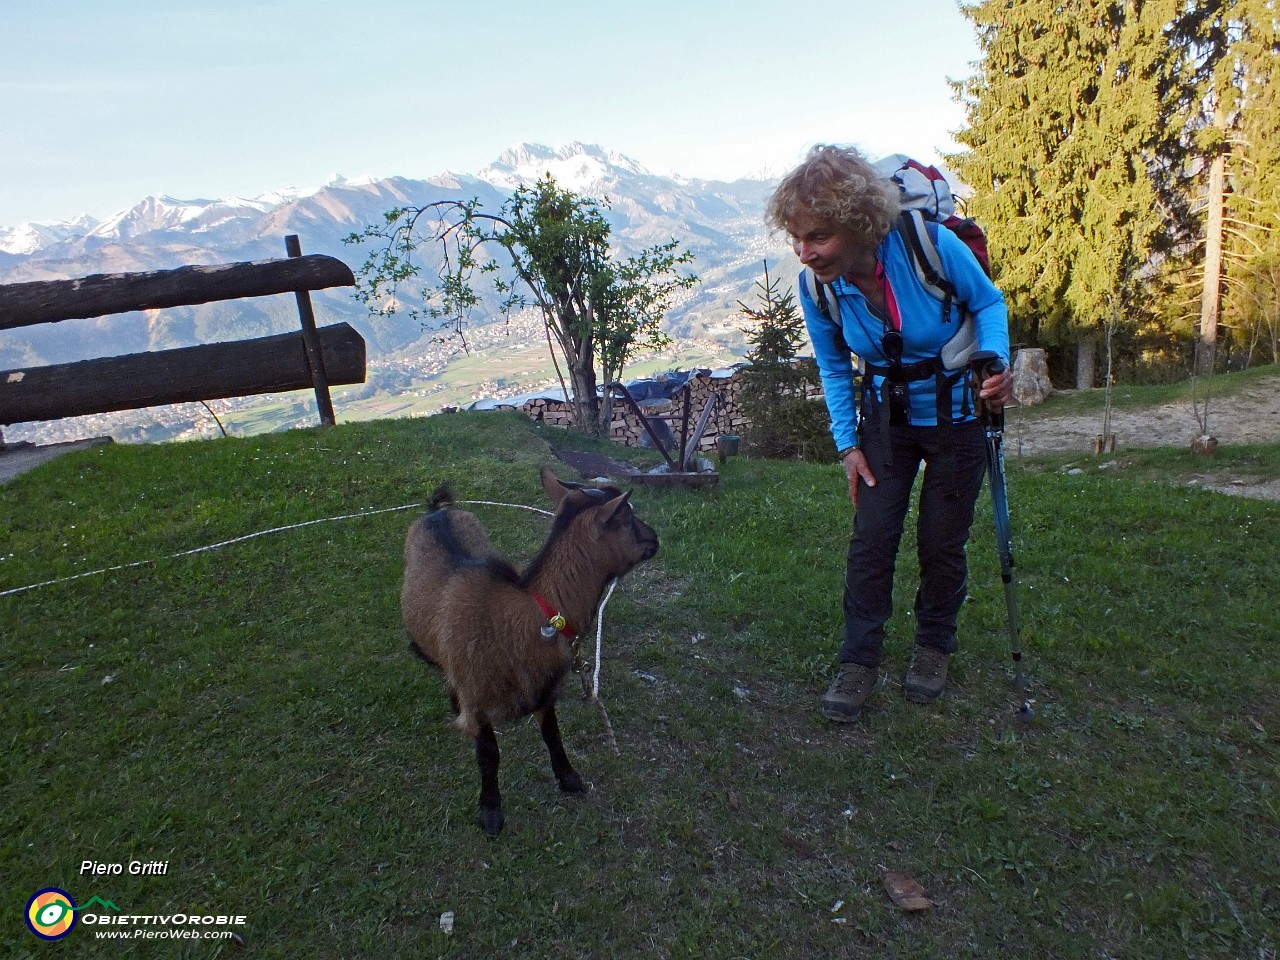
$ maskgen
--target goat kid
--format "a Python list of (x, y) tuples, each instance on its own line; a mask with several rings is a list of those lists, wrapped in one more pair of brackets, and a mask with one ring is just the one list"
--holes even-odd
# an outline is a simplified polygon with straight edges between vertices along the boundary
[(411, 525), (405, 542), (405, 570), (401, 601), (403, 619), (414, 651), (443, 670), (457, 716), (456, 727), (475, 740), (480, 779), (479, 824), (486, 834), (496, 837), (504, 823), (498, 779), (500, 756), (494, 725), (532, 714), (536, 719), (561, 791), (579, 793), (586, 787), (565, 753), (554, 705), (561, 682), (575, 660), (575, 637), (587, 628), (607, 584), (658, 553), (658, 539), (653, 529), (636, 517), (627, 493), (611, 486), (591, 486), (559, 481), (549, 467), (540, 470), (543, 487), (556, 509), (549, 537), (523, 571), (519, 571), (493, 547), (477, 517), (457, 507), (446, 484), (437, 489), (428, 511)]

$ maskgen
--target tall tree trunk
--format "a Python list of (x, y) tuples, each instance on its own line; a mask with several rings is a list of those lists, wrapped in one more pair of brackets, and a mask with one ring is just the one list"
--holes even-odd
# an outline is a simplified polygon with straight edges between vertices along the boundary
[(578, 352), (574, 354), (571, 369), (571, 379), (574, 391), (575, 425), (580, 432), (596, 437), (601, 434), (600, 404), (597, 388), (597, 381), (593, 361), (594, 357), (590, 340), (579, 345)]
[(1098, 343), (1098, 339), (1095, 333), (1090, 332), (1082, 334), (1078, 344), (1076, 378), (1076, 389), (1086, 389), (1094, 386), (1094, 373), (1096, 365)]
[(1221, 303), (1221, 290), (1224, 234), (1223, 219), (1226, 155), (1220, 152), (1211, 162), (1206, 205), (1205, 259), (1201, 301), (1199, 341), (1196, 363), (1197, 373), (1208, 374), (1213, 370)]

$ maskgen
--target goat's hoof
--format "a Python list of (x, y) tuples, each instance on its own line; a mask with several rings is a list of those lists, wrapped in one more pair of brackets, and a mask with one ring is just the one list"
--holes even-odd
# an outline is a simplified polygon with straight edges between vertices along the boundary
[(491, 837), (497, 837), (504, 827), (504, 816), (500, 808), (481, 808), (478, 821), (480, 827), (485, 834)]
[(562, 792), (569, 793), (584, 793), (587, 789), (586, 785), (579, 774), (575, 772), (571, 772), (558, 778), (559, 785)]

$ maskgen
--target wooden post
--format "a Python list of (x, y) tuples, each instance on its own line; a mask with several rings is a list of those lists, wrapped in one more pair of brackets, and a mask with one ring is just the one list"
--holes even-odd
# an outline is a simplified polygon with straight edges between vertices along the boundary
[(707, 400), (696, 426), (692, 437), (688, 439), (683, 451), (684, 465), (685, 470), (693, 473), (693, 462), (697, 453), (709, 419), (713, 411), (718, 405), (721, 396), (713, 391), (708, 393)]
[[(334, 425), (336, 420), (329, 391), (329, 385), (324, 366), (322, 353), (309, 292), (304, 290), (295, 291), (308, 364), (310, 368), (320, 419), (321, 425)], [(291, 258), (302, 257), (298, 235), (286, 235), (285, 240), (287, 254)]]
[(689, 465), (688, 436), (689, 432), (691, 408), (692, 378), (683, 387), (683, 397), (681, 423), (680, 446), (682, 460), (680, 466), (681, 472), (689, 472)]

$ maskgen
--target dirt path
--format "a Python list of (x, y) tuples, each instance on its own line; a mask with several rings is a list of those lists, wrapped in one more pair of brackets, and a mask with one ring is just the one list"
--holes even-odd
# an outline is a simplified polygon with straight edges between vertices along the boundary
[(69, 451), (111, 442), (110, 438), (99, 438), (45, 445), (21, 444), (6, 447), (0, 446), (0, 484), (5, 483), (24, 472), (49, 461)]
[[(1263, 379), (1227, 396), (1210, 400), (1210, 432), (1223, 445), (1247, 443), (1280, 443), (1280, 376)], [(1040, 415), (1035, 407), (1009, 410), (1006, 425), (1006, 452), (1009, 456), (1064, 452), (1093, 455), (1095, 437), (1102, 432), (1102, 415), (1100, 411), (1082, 415)], [(1170, 446), (1189, 448), (1197, 432), (1196, 421), (1189, 402), (1112, 413), (1111, 431), (1116, 437), (1116, 455), (1122, 455), (1125, 450)], [(1187, 482), (1229, 493), (1280, 500), (1280, 480), (1267, 481), (1245, 476), (1226, 477), (1190, 474)]]

